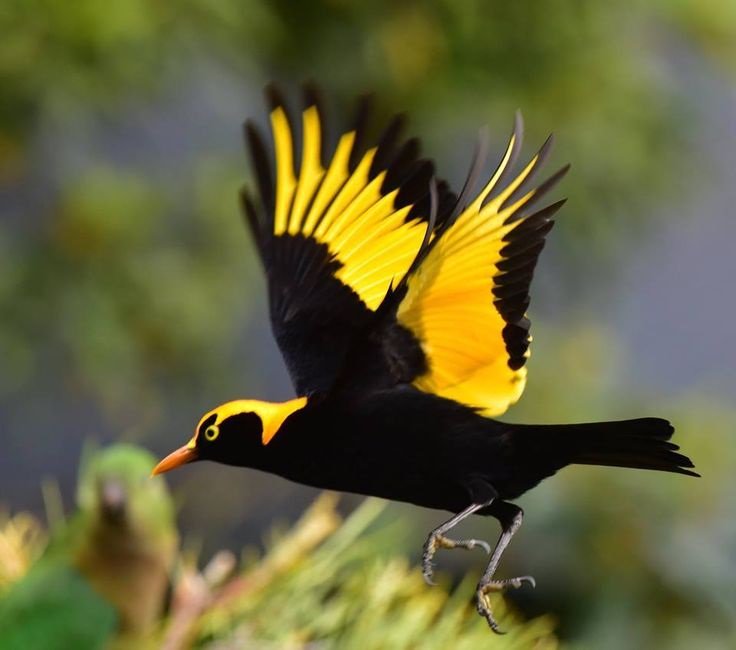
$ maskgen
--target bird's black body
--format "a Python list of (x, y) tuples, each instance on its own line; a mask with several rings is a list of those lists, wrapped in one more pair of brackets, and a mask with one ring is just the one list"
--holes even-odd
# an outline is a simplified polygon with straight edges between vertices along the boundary
[(420, 392), (408, 385), (367, 395), (317, 400), (289, 416), (271, 443), (262, 445), (260, 420), (250, 414), (222, 423), (217, 446), (201, 445), (201, 458), (266, 471), (297, 482), (321, 488), (375, 496), (458, 513), (472, 503), (485, 502), (495, 491), (501, 499), (514, 499), (560, 469), (571, 463), (618, 465), (689, 472), (681, 467), (691, 466), (685, 457), (675, 452), (677, 446), (667, 441), (673, 429), (665, 420), (650, 418), (618, 422), (572, 425), (514, 425), (489, 419), (458, 403)]
[(401, 119), (395, 119), (372, 147), (365, 142), (365, 104), (354, 127), (341, 135), (330, 158), (324, 155), (325, 130), (317, 96), (310, 88), (305, 92), (300, 132), (278, 92), (268, 91), (274, 159), (257, 127), (246, 123), (246, 139), (255, 168), (259, 200), (242, 190), (243, 210), (267, 277), (272, 328), (299, 397), (284, 404), (236, 399), (206, 413), (191, 441), (158, 464), (157, 473), (202, 458), (262, 470), (311, 486), (382, 497), (457, 514), (428, 535), (423, 560), (424, 576), (431, 581), (431, 559), (438, 548), (489, 546), (478, 540), (452, 540), (444, 534), (471, 513), (496, 516), (503, 530), (476, 591), (478, 609), (494, 630), (498, 630), (486, 597), (489, 592), (533, 581), (528, 577), (497, 580), (493, 577), (502, 554), (522, 520), (522, 510), (509, 502), (568, 464), (585, 464), (650, 469), (696, 476), (691, 461), (669, 440), (674, 430), (665, 419), (651, 418), (587, 424), (521, 425), (496, 421), (523, 393), (530, 342), (529, 291), (536, 264), (562, 200), (541, 208), (534, 207), (568, 170), (564, 167), (533, 188), (533, 180), (550, 149), (551, 137), (516, 177), (509, 177), (522, 144), (520, 115), (498, 166), (479, 193), (474, 187), (485, 159), (480, 145), (463, 190), (456, 196), (443, 181), (435, 181), (432, 162), (419, 158), (418, 140), (400, 141)]

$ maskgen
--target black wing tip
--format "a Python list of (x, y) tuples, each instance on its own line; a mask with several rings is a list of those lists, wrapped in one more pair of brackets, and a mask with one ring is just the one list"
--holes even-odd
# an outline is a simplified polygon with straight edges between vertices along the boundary
[(517, 226), (503, 237), (504, 246), (500, 249), (499, 254), (502, 259), (507, 259), (526, 251), (532, 246), (543, 244), (546, 237), (554, 225), (554, 220), (550, 219), (548, 215), (541, 211), (536, 215), (519, 222)]
[(550, 133), (545, 140), (542, 145), (539, 149), (537, 153), (538, 165), (540, 165), (544, 162), (554, 146), (555, 142), (555, 137), (553, 133)]
[(378, 149), (393, 150), (400, 138), (402, 133), (406, 128), (409, 120), (407, 113), (402, 111), (394, 114), (391, 118), (380, 137), (378, 143)]
[(243, 214), (256, 236), (256, 239), (260, 241), (261, 237), (261, 224), (257, 209), (248, 189), (244, 184), (239, 191), (239, 198)]
[(243, 205), (247, 205), (246, 204), (254, 206), (255, 205), (253, 201), (248, 188), (246, 185), (242, 185), (239, 190), (239, 197)]
[[(555, 142), (554, 135), (550, 133), (537, 152), (534, 157), (534, 164), (525, 181), (520, 187), (519, 189), (521, 189), (529, 184), (546, 162), (551, 152)], [(505, 203), (508, 203), (508, 199)]]
[(465, 210), (468, 199), (472, 194), (483, 167), (486, 161), (490, 144), (490, 136), (488, 126), (484, 126), (479, 129), (476, 141), (476, 144), (467, 175), (460, 193), (456, 199), (455, 205), (447, 221), (452, 222)]
[(247, 143), (251, 143), (255, 139), (259, 139), (261, 136), (259, 128), (256, 123), (252, 118), (248, 118), (243, 122), (242, 127), (243, 135)]
[(272, 212), (274, 200), (274, 184), (271, 159), (261, 131), (253, 120), (246, 119), (243, 126), (246, 148), (250, 155), (251, 163), (255, 173), (260, 199), (267, 212)]
[(286, 103), (282, 92), (278, 85), (273, 82), (266, 84), (263, 92), (269, 112), (272, 112), (279, 108), (286, 110)]
[(522, 139), (524, 130), (524, 121), (522, 112), (520, 108), (517, 108), (514, 113), (514, 121), (513, 125), (512, 136), (516, 135), (518, 140)]
[(538, 195), (541, 196), (549, 191), (561, 180), (567, 175), (571, 168), (571, 164), (567, 163), (553, 173), (550, 177), (540, 184), (537, 190)]
[(266, 258), (269, 239), (269, 230), (268, 225), (264, 219), (263, 212), (254, 201), (246, 185), (240, 188), (239, 195), (241, 211), (243, 220), (250, 232), (261, 260), (264, 265), (266, 264)]
[(397, 111), (393, 116), (389, 124), (392, 125), (396, 124), (396, 128), (400, 131), (404, 129), (407, 125), (409, 121), (409, 117), (407, 111)]
[(320, 112), (322, 112), (323, 96), (322, 90), (317, 83), (310, 79), (302, 83), (302, 89), (303, 107), (305, 110), (314, 106)]
[[(507, 185), (507, 181), (512, 173), (521, 150), (523, 142), (523, 135), (524, 129), (521, 111), (517, 109), (514, 116), (514, 122), (511, 134), (507, 146), (492, 175), (493, 176), (500, 173), (492, 191), (489, 192), (482, 201), (481, 207), (485, 207), (488, 203), (496, 198), (504, 189)], [(507, 151), (508, 153), (508, 158), (505, 166), (503, 162), (506, 158)], [(504, 205), (507, 205), (511, 196), (504, 201)], [(518, 193), (518, 190), (511, 195), (513, 196)]]
[[(528, 213), (529, 209), (535, 205), (559, 183), (569, 171), (571, 165), (567, 164), (559, 169), (537, 186), (534, 190), (534, 195), (505, 219), (504, 223), (507, 224), (519, 220), (525, 219), (524, 213)], [(524, 191), (524, 187), (528, 183), (524, 183), (502, 203), (499, 209), (501, 211), (507, 208), (518, 200)], [(558, 205), (557, 210), (564, 203), (564, 199), (562, 204)]]
[(544, 207), (529, 214), (524, 214), (517, 211), (512, 214), (504, 220), (504, 225), (510, 224), (516, 222), (517, 226), (503, 237), (502, 241), (509, 242), (520, 235), (526, 229), (528, 230), (533, 224), (537, 224), (542, 221), (552, 221), (552, 217), (565, 205), (568, 199), (564, 197)]
[(373, 108), (375, 97), (374, 93), (368, 92), (364, 92), (358, 96), (353, 119), (349, 131), (353, 131), (355, 135), (352, 148), (348, 162), (348, 168), (351, 174), (354, 172), (364, 153), (364, 142), (370, 118)]
[(387, 194), (396, 189), (400, 189), (403, 184), (410, 174), (413, 168), (417, 163), (421, 148), (419, 139), (414, 136), (408, 139), (399, 147), (392, 160), (385, 168), (386, 173), (381, 186), (380, 191), (382, 195)]
[[(539, 149), (536, 155), (536, 161), (534, 171), (538, 170), (546, 161), (553, 148), (556, 141), (554, 134), (550, 133), (547, 138)], [(550, 178), (545, 181), (539, 186), (540, 188), (547, 184), (554, 178), (556, 182), (567, 174), (571, 167), (571, 163), (567, 163), (554, 172)]]
[(354, 116), (349, 130), (353, 130), (358, 134), (364, 134), (369, 119), (372, 112), (375, 101), (375, 94), (372, 92), (363, 92), (357, 96), (354, 111)]
[(415, 212), (426, 214), (429, 205), (424, 205), (430, 198), (430, 184), (435, 172), (434, 164), (430, 159), (420, 158), (414, 162), (398, 185), (398, 191), (394, 200), (394, 208), (398, 210), (407, 206), (412, 206), (411, 215)]
[[(506, 350), (509, 356), (507, 363), (510, 369), (516, 371), (525, 365), (527, 359), (526, 355), (530, 342), (528, 334), (529, 322), (524, 318), (530, 302), (529, 292), (539, 257), (545, 245), (547, 236), (555, 224), (551, 217), (564, 205), (566, 199), (562, 199), (530, 215), (520, 216), (516, 213), (509, 216), (504, 223), (517, 222), (514, 226), (502, 239), (503, 245), (499, 252), (502, 259), (497, 266), (500, 273), (495, 274), (492, 292), (494, 299), (494, 305), (506, 324), (503, 335)], [(549, 148), (551, 141), (549, 137), (542, 148), (542, 152)]]
[(539, 210), (537, 214), (545, 211), (547, 219), (555, 214), (567, 203), (568, 199), (566, 196), (560, 199)]
[(509, 160), (508, 168), (512, 167), (515, 162), (522, 147), (524, 136), (524, 122), (521, 110), (517, 109), (515, 112), (512, 132), (511, 137), (515, 138), (511, 153), (511, 156)]
[(408, 121), (408, 116), (404, 113), (397, 113), (392, 118), (379, 137), (375, 155), (369, 171), (369, 178), (372, 179), (383, 171), (387, 171), (396, 155), (397, 148), (401, 135), (405, 128)]
[(407, 274), (412, 271), (415, 266), (421, 258), (429, 243), (432, 234), (435, 229), (439, 207), (439, 192), (437, 180), (433, 173), (429, 180), (429, 216), (427, 222), (427, 227), (422, 241), (416, 256)]

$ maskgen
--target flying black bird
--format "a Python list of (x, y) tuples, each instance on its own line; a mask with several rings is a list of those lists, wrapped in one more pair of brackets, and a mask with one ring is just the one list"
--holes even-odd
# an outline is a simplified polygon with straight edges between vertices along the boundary
[(201, 459), (261, 469), (310, 486), (382, 497), (451, 512), (455, 515), (430, 533), (424, 546), (423, 574), (431, 582), (433, 556), (438, 548), (491, 548), (481, 540), (454, 540), (445, 535), (471, 513), (497, 517), (503, 530), (476, 591), (477, 609), (498, 632), (486, 595), (533, 580), (530, 576), (500, 580), (493, 577), (502, 554), (522, 520), (522, 509), (509, 502), (568, 464), (590, 464), (660, 470), (696, 476), (691, 462), (669, 440), (674, 430), (667, 421), (655, 418), (571, 425), (517, 425), (494, 420), (523, 394), (529, 348), (528, 296), (533, 271), (562, 200), (540, 208), (537, 201), (567, 172), (566, 166), (535, 187), (532, 181), (551, 145), (551, 137), (516, 177), (511, 173), (521, 145), (522, 126), (519, 115), (498, 167), (479, 192), (473, 189), (485, 158), (480, 146), (462, 192), (456, 197), (443, 181), (435, 182), (432, 162), (420, 158), (417, 139), (401, 140), (402, 117), (395, 118), (381, 136), (366, 147), (367, 103), (361, 102), (354, 126), (341, 135), (331, 155), (325, 155), (323, 113), (315, 90), (305, 89), (299, 137), (284, 101), (274, 88), (267, 89), (274, 159), (256, 125), (246, 122), (245, 136), (257, 178), (259, 202), (245, 188), (241, 194), (244, 213), (267, 274), (271, 324), (299, 397), (283, 403), (243, 400), (230, 401), (203, 415), (191, 440), (159, 463), (156, 474)]

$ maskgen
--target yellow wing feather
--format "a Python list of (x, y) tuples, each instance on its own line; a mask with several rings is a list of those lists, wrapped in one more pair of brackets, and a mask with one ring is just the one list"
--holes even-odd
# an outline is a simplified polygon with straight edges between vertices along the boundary
[[(511, 364), (504, 333), (507, 322), (494, 304), (493, 290), (500, 275), (499, 264), (504, 259), (505, 238), (526, 219), (515, 214), (536, 196), (541, 187), (526, 193), (508, 206), (509, 199), (538, 165), (540, 153), (518, 175), (492, 199), (488, 199), (512, 161), (518, 136), (515, 132), (511, 139), (497, 171), (485, 187), (434, 245), (420, 266), (408, 280), (407, 294), (399, 305), (397, 315), (400, 322), (419, 338), (428, 363), (428, 370), (412, 382), (420, 389), (479, 408), (482, 413), (490, 417), (500, 415), (522, 395), (526, 380), (526, 369), (522, 364)], [(530, 356), (526, 348), (523, 358)]]
[(276, 199), (274, 221), (274, 234), (304, 235), (326, 245), (331, 253), (342, 265), (336, 275), (343, 282), (352, 288), (370, 309), (375, 310), (381, 303), (392, 281), (397, 281), (405, 275), (424, 237), (427, 224), (420, 219), (405, 220), (412, 206), (396, 206), (397, 189), (383, 195), (381, 190), (385, 176), (385, 170), (370, 178), (370, 171), (376, 152), (375, 148), (369, 149), (351, 172), (349, 162), (356, 136), (352, 130), (341, 137), (327, 170), (320, 163), (320, 154), (322, 134), (318, 109), (311, 105), (302, 114), (303, 139), (301, 167), (297, 178), (294, 169), (293, 137), (285, 109), (277, 105), (270, 114), (276, 161)]

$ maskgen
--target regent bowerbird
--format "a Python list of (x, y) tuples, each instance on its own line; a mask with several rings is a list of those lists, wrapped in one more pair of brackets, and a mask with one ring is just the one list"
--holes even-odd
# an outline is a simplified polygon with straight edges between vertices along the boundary
[[(451, 518), (428, 534), (422, 560), (424, 579), (432, 583), (432, 558), (439, 548), (483, 548), (492, 555), (475, 591), (477, 608), (494, 631), (499, 631), (489, 605), (488, 593), (535, 582), (530, 576), (496, 580), (495, 574), (501, 555), (522, 521), (523, 511), (511, 501), (567, 465), (581, 464), (650, 469), (695, 476), (692, 462), (670, 440), (674, 427), (659, 417), (581, 424), (511, 424), (495, 420), (520, 398), (525, 385), (529, 343), (529, 288), (537, 261), (562, 200), (540, 207), (539, 202), (568, 170), (564, 167), (539, 184), (533, 182), (551, 146), (551, 136), (516, 176), (513, 171), (521, 147), (522, 123), (518, 114), (507, 146), (494, 172), (476, 187), (485, 159), (484, 143), (479, 144), (465, 184), (458, 195), (434, 175), (433, 162), (420, 157), (418, 139), (402, 139), (403, 118), (398, 115), (374, 141), (367, 138), (368, 101), (361, 100), (354, 124), (343, 132), (329, 154), (319, 93), (305, 87), (298, 129), (279, 91), (267, 88), (272, 148), (252, 121), (245, 124), (245, 137), (254, 168), (258, 199), (245, 187), (241, 196), (244, 214), (266, 274), (272, 328), (298, 396), (282, 403), (238, 399), (223, 404), (203, 415), (190, 441), (158, 463), (156, 474), (201, 459), (267, 471), (297, 482), (321, 488), (381, 497), (454, 513)], [(503, 530), (494, 549), (482, 540), (448, 538), (449, 530), (472, 514), (495, 516)]]

